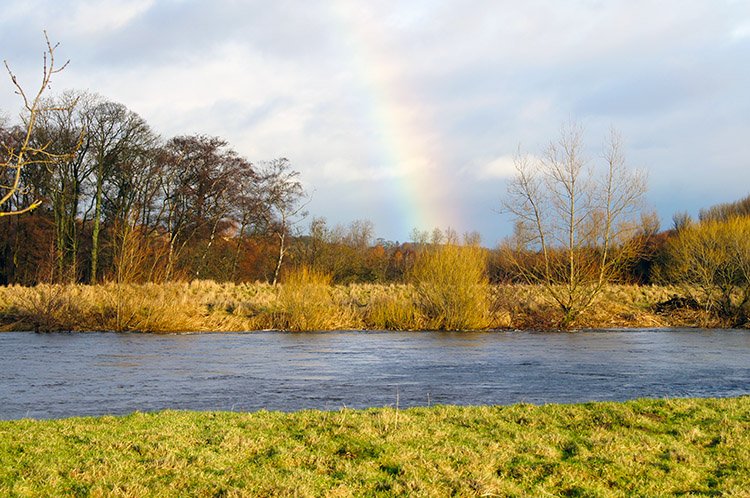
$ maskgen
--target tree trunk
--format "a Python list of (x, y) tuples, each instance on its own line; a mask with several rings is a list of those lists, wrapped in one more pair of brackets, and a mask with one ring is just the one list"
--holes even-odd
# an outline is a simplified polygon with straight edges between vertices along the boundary
[(100, 223), (101, 211), (102, 183), (102, 166), (100, 161), (99, 166), (96, 188), (94, 223), (92, 233), (91, 267), (90, 283), (95, 284), (97, 280), (98, 254), (99, 244)]
[(196, 278), (199, 278), (201, 273), (205, 266), (206, 258), (207, 260), (207, 255), (211, 248), (215, 239), (216, 232), (220, 218), (218, 218), (213, 225), (209, 241), (205, 249), (202, 254), (201, 261), (196, 272)]
[(233, 259), (231, 273), (231, 281), (235, 281), (238, 264), (239, 257), (244, 233), (246, 228), (246, 224), (247, 216), (243, 216), (241, 227), (237, 237), (237, 242)]
[(280, 239), (279, 248), (279, 253), (276, 267), (274, 273), (273, 283), (271, 284), (275, 286), (277, 284), (281, 266), (282, 262), (285, 252), (285, 234), (283, 228), (279, 235), (279, 241)]

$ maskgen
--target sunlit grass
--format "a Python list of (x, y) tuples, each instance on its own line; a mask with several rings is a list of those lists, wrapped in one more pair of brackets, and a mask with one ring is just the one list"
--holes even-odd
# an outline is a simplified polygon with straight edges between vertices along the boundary
[[(557, 322), (556, 308), (537, 287), (523, 285), (489, 285), (472, 277), (469, 271), (452, 271), (450, 265), (445, 272), (424, 275), (408, 284), (375, 285), (371, 284), (331, 285), (326, 276), (307, 270), (289, 273), (280, 286), (263, 283), (217, 283), (212, 281), (174, 282), (161, 284), (97, 285), (43, 285), (27, 288), (17, 286), (0, 287), (0, 323), (5, 330), (114, 330), (160, 332), (197, 331), (247, 331), (269, 329), (305, 330), (336, 329), (422, 330), (427, 329), (551, 329)], [(697, 326), (721, 327), (726, 325), (701, 310), (679, 310), (659, 314), (652, 306), (684, 291), (671, 287), (613, 285), (606, 288), (595, 305), (575, 321), (574, 328)]]
[(287, 273), (278, 292), (278, 299), (279, 311), (275, 314), (274, 328), (296, 331), (324, 330), (341, 329), (355, 329), (359, 324), (353, 310), (349, 304), (340, 300), (335, 301), (330, 276), (317, 270), (307, 267), (299, 267)]
[(669, 496), (746, 496), (750, 486), (750, 397), (727, 399), (643, 400), (621, 403), (590, 403), (579, 405), (484, 407), (437, 406), (430, 408), (322, 411), (235, 413), (166, 412), (118, 417), (80, 418), (46, 421), (23, 420), (0, 422), (0, 496), (524, 496), (664, 497)]

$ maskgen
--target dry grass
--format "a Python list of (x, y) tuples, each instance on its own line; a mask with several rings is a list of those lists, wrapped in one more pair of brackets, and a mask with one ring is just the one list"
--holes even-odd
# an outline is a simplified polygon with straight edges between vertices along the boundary
[[(159, 332), (252, 330), (258, 328), (262, 320), (257, 320), (254, 314), (245, 309), (248, 294), (242, 287), (222, 285), (211, 282), (200, 281), (188, 284), (182, 283), (127, 285), (106, 284), (96, 286), (74, 285), (40, 285), (32, 288), (12, 287), (0, 289), (1, 315), (5, 330), (103, 330)], [(254, 289), (256, 295), (264, 295), (263, 286)]]
[(378, 286), (369, 294), (364, 311), (364, 321), (368, 329), (385, 330), (420, 330), (425, 328), (425, 321), (416, 306), (417, 299), (415, 286), (403, 285)]
[[(440, 282), (383, 285), (357, 284), (331, 286), (326, 277), (306, 269), (289, 275), (283, 284), (275, 287), (265, 283), (232, 284), (202, 281), (134, 285), (41, 285), (34, 287), (0, 287), (0, 323), (4, 330), (111, 330), (161, 332), (194, 331), (245, 331), (269, 329), (305, 330), (341, 329), (416, 330), (449, 328), (464, 329), (477, 328), (551, 329), (559, 322), (555, 305), (546, 300), (537, 287), (522, 285), (489, 286), (476, 293), (442, 292)], [(607, 288), (593, 307), (573, 324), (578, 328), (693, 326), (712, 327), (727, 326), (702, 310), (679, 309), (659, 315), (652, 306), (675, 295), (688, 295), (686, 290), (672, 287), (615, 285)]]
[(347, 329), (357, 328), (358, 323), (354, 310), (345, 302), (334, 302), (330, 275), (305, 266), (293, 270), (286, 275), (278, 293), (278, 301), (280, 310), (275, 314), (274, 328), (296, 331)]
[[(685, 290), (677, 287), (664, 286), (611, 285), (605, 288), (592, 307), (578, 317), (572, 326), (576, 328), (639, 328), (693, 326), (715, 327), (723, 325), (707, 319), (707, 314), (691, 310), (676, 310), (668, 314), (655, 312), (654, 307), (657, 303), (665, 302), (675, 295), (685, 296)], [(530, 285), (499, 285), (493, 287), (493, 299), (495, 314), (494, 325), (499, 328), (534, 329), (539, 330), (556, 328), (560, 322), (561, 313), (557, 304), (551, 301), (538, 287)], [(507, 325), (500, 325), (503, 320)]]

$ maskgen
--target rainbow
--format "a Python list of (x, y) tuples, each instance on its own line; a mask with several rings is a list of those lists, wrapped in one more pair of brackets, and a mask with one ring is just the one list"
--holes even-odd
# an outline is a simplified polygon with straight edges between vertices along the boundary
[(400, 77), (396, 62), (385, 55), (371, 24), (357, 10), (358, 3), (345, 0), (330, 0), (329, 5), (332, 17), (342, 35), (349, 50), (348, 56), (351, 66), (368, 97), (365, 114), (371, 128), (376, 131), (377, 159), (379, 167), (394, 168), (396, 172), (391, 195), (402, 214), (397, 227), (398, 232), (406, 236), (415, 228), (422, 230), (459, 225), (460, 213), (455, 205), (451, 206), (448, 187), (440, 172), (440, 157), (439, 142), (428, 127), (429, 113), (424, 112), (414, 94)]

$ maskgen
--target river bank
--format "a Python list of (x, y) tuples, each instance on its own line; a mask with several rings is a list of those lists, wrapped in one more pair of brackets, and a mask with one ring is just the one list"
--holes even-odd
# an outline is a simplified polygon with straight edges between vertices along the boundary
[(45, 421), (23, 420), (0, 422), (0, 495), (7, 496), (364, 496), (640, 496), (711, 495), (742, 496), (750, 486), (750, 397), (719, 399), (680, 399), (537, 406), (522, 404), (505, 407), (470, 407), (440, 406), (402, 410), (387, 408), (361, 410), (235, 413), (223, 412), (184, 412), (136, 413), (123, 417), (75, 418)]
[[(26, 287), (13, 286), (0, 288), (0, 326), (3, 330), (74, 331), (110, 330), (147, 332), (289, 330), (334, 330), (357, 329), (388, 330), (427, 330), (439, 328), (442, 317), (431, 316), (442, 312), (421, 305), (418, 289), (412, 284), (378, 285), (374, 284), (326, 285), (311, 283), (293, 286), (274, 286), (264, 283), (240, 284), (195, 281), (157, 284), (45, 285)], [(721, 327), (728, 325), (690, 302), (683, 290), (674, 287), (611, 285), (604, 290), (594, 306), (576, 320), (574, 328)], [(558, 310), (536, 287), (522, 285), (489, 286), (481, 310), (475, 312), (477, 319), (466, 329), (555, 329)]]

